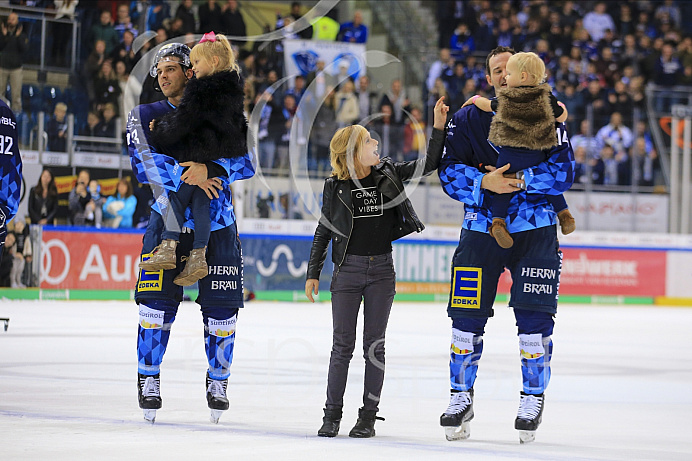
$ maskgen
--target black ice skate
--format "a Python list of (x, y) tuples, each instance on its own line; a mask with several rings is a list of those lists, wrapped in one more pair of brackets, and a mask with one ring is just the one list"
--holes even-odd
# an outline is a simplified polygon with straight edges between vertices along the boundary
[(160, 396), (160, 374), (149, 376), (138, 373), (138, 381), (137, 383), (139, 407), (144, 411), (144, 419), (149, 422), (154, 423), (156, 415), (156, 410), (162, 408), (162, 400)]
[(211, 410), (210, 417), (210, 421), (216, 424), (219, 420), (224, 411), (229, 409), (229, 403), (226, 392), (227, 389), (228, 379), (220, 380), (211, 379), (207, 371), (206, 380), (206, 386), (207, 390), (206, 395), (208, 406)]
[(323, 423), (318, 432), (318, 436), (323, 437), (337, 437), (340, 427), (340, 423), (342, 418), (342, 407), (337, 407), (335, 408), (325, 408), (324, 411)]
[(521, 392), (521, 398), (517, 416), (515, 423), (515, 429), (519, 430), (520, 443), (529, 443), (535, 441), (535, 433), (542, 420), (542, 414), (544, 406), (544, 394), (532, 395)]
[(445, 427), (445, 436), (448, 441), (467, 439), (470, 435), (470, 421), (474, 418), (473, 405), (473, 388), (466, 391), (451, 390), (450, 401), (448, 408), (440, 417), (440, 425)]

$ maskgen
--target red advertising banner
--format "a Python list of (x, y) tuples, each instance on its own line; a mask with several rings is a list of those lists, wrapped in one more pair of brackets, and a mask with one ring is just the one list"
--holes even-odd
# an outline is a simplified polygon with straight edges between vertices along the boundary
[[(617, 295), (640, 296), (664, 296), (666, 292), (666, 252), (653, 250), (601, 249), (577, 248), (563, 248), (563, 267), (561, 273), (559, 295)], [(507, 270), (502, 275), (498, 289), (499, 293), (509, 293), (511, 278)]]
[(142, 232), (127, 233), (104, 230), (83, 231), (71, 230), (52, 230), (44, 229), (43, 236), (41, 271), (42, 275), (41, 288), (59, 289), (106, 289), (113, 290), (124, 289), (129, 290), (134, 289), (137, 280), (139, 257), (142, 244)]

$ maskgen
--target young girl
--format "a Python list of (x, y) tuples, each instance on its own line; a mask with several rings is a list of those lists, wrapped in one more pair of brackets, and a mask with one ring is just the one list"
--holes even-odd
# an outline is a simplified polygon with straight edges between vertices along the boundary
[[(152, 123), (152, 143), (157, 150), (174, 158), (186, 166), (185, 162), (207, 163), (222, 158), (236, 158), (247, 154), (247, 123), (243, 111), (244, 86), (234, 54), (226, 37), (211, 32), (204, 35), (190, 53), (190, 60), (197, 78), (187, 82), (180, 106)], [(176, 247), (185, 218), (185, 210), (190, 205), (195, 224), (194, 243), (185, 268), (174, 280), (175, 285), (189, 286), (209, 274), (205, 255), (211, 229), (209, 210), (210, 199), (201, 188), (182, 182), (177, 192), (168, 194), (169, 206), (166, 215), (162, 242), (149, 259), (140, 263), (141, 268), (148, 271), (176, 268)]]
[[(555, 122), (561, 123), (568, 117), (567, 110), (552, 94), (550, 86), (544, 83), (545, 65), (537, 54), (529, 52), (520, 52), (511, 56), (507, 62), (506, 88), (499, 92), (495, 101), (477, 95), (472, 97), (463, 106), (472, 103), (485, 112), (495, 111), (488, 139), (499, 155), (496, 167), (511, 164), (508, 172), (513, 173), (538, 164), (546, 160), (545, 150), (555, 146), (558, 142), (555, 129)], [(513, 244), (513, 240), (507, 229), (505, 221), (512, 194), (497, 194), (492, 197), (492, 206), (493, 220), (490, 233), (502, 248), (510, 248)], [(575, 222), (567, 206), (564, 195), (546, 195), (556, 212), (564, 235), (575, 231)]]
[(395, 275), (392, 257), (392, 241), (424, 228), (405, 193), (403, 181), (427, 175), (438, 168), (445, 139), (444, 127), (448, 108), (440, 97), (435, 106), (434, 127), (426, 158), (408, 162), (395, 163), (389, 158), (380, 159), (377, 149), (379, 145), (361, 125), (348, 126), (337, 131), (330, 143), (330, 158), (333, 176), (326, 179), (323, 192), (322, 216), (316, 229), (308, 265), (305, 292), (310, 301), (314, 303), (313, 294), (318, 294), (319, 276), (331, 241), (334, 266), (330, 290), (332, 294), (333, 344), (329, 366), (327, 396), (322, 426), (317, 435), (324, 437), (335, 437), (339, 430), (348, 369), (356, 341), (356, 325), (361, 299), (364, 300), (364, 323), (363, 346), (366, 359), (363, 403), (358, 420), (348, 436), (362, 438), (375, 436), (374, 426), (384, 378), (384, 337), (395, 292)]

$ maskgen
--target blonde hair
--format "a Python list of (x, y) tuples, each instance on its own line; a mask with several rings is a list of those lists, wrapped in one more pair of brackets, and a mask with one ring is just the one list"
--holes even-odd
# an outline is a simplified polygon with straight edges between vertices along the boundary
[(355, 174), (362, 168), (360, 157), (368, 132), (362, 125), (351, 125), (338, 130), (330, 141), (330, 161), (332, 168), (332, 176), (336, 176), (340, 180), (345, 180), (353, 178), (351, 173)]
[[(215, 41), (207, 41), (199, 43), (192, 48), (190, 55), (191, 61), (196, 59), (205, 60), (213, 69), (212, 73), (216, 73), (222, 71), (234, 71), (240, 74), (240, 69), (230, 43), (225, 35), (217, 34)], [(217, 65), (214, 65), (213, 56), (218, 57), (219, 61)]]
[(529, 80), (527, 84), (538, 85), (544, 82), (546, 77), (545, 70), (545, 65), (543, 61), (536, 53), (530, 52), (518, 52), (510, 57), (508, 61), (512, 61), (516, 63), (518, 72), (526, 72)]

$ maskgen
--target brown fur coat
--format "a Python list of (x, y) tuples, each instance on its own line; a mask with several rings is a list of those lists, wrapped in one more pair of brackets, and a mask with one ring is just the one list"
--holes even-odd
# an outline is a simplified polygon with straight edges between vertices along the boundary
[(535, 87), (526, 87), (508, 88), (498, 91), (498, 110), (492, 121), (488, 138), (493, 144), (500, 146), (520, 147), (535, 150), (542, 150), (549, 149), (557, 144), (555, 125), (555, 118), (550, 100), (551, 87), (545, 83)]

